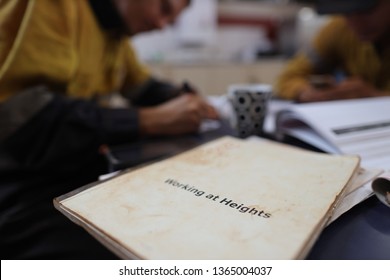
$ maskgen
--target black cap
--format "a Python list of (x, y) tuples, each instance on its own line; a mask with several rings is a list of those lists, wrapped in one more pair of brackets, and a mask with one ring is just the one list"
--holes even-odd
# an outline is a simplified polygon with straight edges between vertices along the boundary
[(368, 11), (376, 6), (379, 0), (317, 0), (317, 12), (320, 14), (347, 14), (351, 13)]

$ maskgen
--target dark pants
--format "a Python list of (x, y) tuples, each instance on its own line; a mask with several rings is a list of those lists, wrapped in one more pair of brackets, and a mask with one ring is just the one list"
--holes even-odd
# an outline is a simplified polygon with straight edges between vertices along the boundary
[(14, 167), (0, 170), (0, 259), (116, 259), (116, 257), (83, 229), (72, 222), (53, 207), (53, 198), (64, 194), (86, 184), (96, 181), (99, 174), (105, 173), (106, 164), (103, 158), (87, 159), (82, 160), (75, 159), (73, 164), (68, 162), (45, 170), (20, 168)]

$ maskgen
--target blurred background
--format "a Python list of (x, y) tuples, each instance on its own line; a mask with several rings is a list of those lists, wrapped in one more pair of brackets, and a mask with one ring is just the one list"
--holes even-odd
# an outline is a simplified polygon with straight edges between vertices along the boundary
[(140, 58), (151, 70), (155, 76), (177, 83), (190, 79), (204, 95), (217, 95), (224, 94), (229, 84), (236, 83), (262, 83), (273, 84), (287, 60), (296, 52), (307, 47), (312, 37), (329, 18), (318, 16), (313, 8), (313, 0), (307, 0), (192, 0), (192, 5), (173, 26), (163, 30), (143, 34), (133, 38), (132, 42)]

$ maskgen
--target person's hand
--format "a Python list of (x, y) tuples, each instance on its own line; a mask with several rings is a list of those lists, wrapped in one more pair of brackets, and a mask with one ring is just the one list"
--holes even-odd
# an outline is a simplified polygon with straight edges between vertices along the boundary
[(144, 108), (139, 109), (140, 129), (142, 135), (176, 135), (197, 132), (203, 119), (218, 119), (218, 115), (215, 109), (204, 100), (201, 96), (194, 94), (184, 94), (156, 107)]
[(300, 94), (298, 98), (298, 102), (312, 102), (332, 100), (348, 99), (361, 98), (381, 96), (385, 96), (386, 93), (379, 91), (369, 84), (361, 79), (357, 78), (349, 78), (339, 83), (329, 87), (325, 88), (318, 88), (311, 86), (307, 86)]

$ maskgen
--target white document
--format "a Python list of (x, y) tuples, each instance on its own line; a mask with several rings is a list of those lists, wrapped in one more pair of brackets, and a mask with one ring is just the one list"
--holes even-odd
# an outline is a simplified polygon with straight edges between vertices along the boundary
[(330, 153), (349, 154), (359, 155), (362, 161), (361, 165), (366, 168), (378, 168), (390, 170), (390, 97), (373, 98), (309, 103), (305, 104), (290, 104), (287, 109), (282, 110), (278, 114), (276, 122), (276, 131), (279, 136), (288, 135), (293, 136), (303, 141)]

